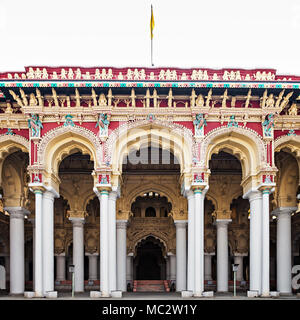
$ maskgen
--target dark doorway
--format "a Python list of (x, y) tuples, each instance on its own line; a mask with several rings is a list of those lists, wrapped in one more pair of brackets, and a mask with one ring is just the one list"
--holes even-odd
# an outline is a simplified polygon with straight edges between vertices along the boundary
[(161, 244), (158, 240), (153, 237), (149, 236), (149, 237), (142, 241), (137, 249), (137, 255), (134, 262), (136, 266), (136, 280), (163, 280), (162, 278), (165, 274), (165, 269), (166, 267), (162, 252)]

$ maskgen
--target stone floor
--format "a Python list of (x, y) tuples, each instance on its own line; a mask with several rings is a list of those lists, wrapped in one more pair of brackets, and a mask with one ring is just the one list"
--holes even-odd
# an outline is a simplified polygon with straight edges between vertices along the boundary
[[(123, 298), (97, 298), (100, 300), (276, 300), (300, 300), (300, 296), (294, 295), (276, 297), (264, 298), (248, 298), (245, 292), (238, 292), (236, 297), (233, 296), (233, 293), (214, 293), (214, 297), (198, 298), (182, 298), (180, 293), (173, 293), (175, 292), (167, 293), (162, 293), (140, 292), (136, 293), (130, 292), (123, 293)], [(73, 299), (70, 292), (58, 292), (58, 298), (54, 299), (55, 300), (98, 300), (96, 299), (91, 299), (88, 292), (74, 294), (76, 295)], [(7, 294), (7, 292), (0, 291), (0, 300), (45, 300), (45, 298), (24, 299), (24, 296), (11, 296)]]

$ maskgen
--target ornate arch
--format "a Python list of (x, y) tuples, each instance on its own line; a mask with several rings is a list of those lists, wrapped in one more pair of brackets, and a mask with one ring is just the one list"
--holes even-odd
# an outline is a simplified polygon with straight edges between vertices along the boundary
[(210, 131), (205, 137), (201, 143), (200, 148), (200, 165), (207, 168), (209, 167), (209, 161), (212, 154), (225, 149), (240, 159), (242, 166), (244, 177), (249, 175), (256, 174), (259, 167), (264, 167), (266, 164), (266, 146), (260, 135), (252, 129), (240, 127), (232, 127), (222, 126)]
[(160, 120), (156, 120), (150, 121), (145, 119), (143, 120), (137, 120), (127, 123), (125, 123), (112, 131), (104, 145), (105, 158), (103, 162), (112, 164), (113, 171), (122, 172), (122, 162), (124, 155), (128, 154), (132, 148), (138, 148), (143, 141), (147, 140), (151, 133), (151, 139), (163, 148), (166, 147), (170, 147), (170, 140), (171, 142), (171, 149), (179, 161), (182, 172), (189, 171), (191, 166), (193, 155), (196, 151), (195, 141), (191, 130), (179, 124), (176, 124), (172, 122)]
[(152, 232), (147, 231), (143, 231), (135, 235), (135, 236), (132, 240), (134, 255), (136, 255), (136, 251), (138, 246), (142, 241), (147, 239), (149, 237), (153, 237), (159, 241), (161, 243), (162, 243), (165, 250), (165, 251), (162, 252), (165, 253), (169, 252), (168, 241), (167, 237), (164, 236), (164, 234), (156, 231)]
[[(95, 161), (95, 168), (99, 167), (103, 160), (102, 147), (101, 142), (93, 132), (83, 127), (77, 126), (75, 125), (74, 127), (70, 126), (62, 126), (51, 130), (44, 135), (41, 140), (38, 146), (38, 163), (42, 166), (45, 162), (45, 167), (48, 172), (52, 172), (55, 160), (62, 159), (66, 155), (73, 152), (75, 149), (75, 152), (79, 150), (90, 155), (91, 159)], [(58, 159), (53, 159), (55, 157)]]
[(285, 136), (278, 137), (274, 142), (274, 151), (277, 152), (282, 151), (280, 150), (285, 149), (295, 156), (298, 157), (300, 157), (300, 136), (291, 136), (283, 135)]
[(15, 151), (15, 149), (19, 149), (24, 152), (29, 153), (30, 147), (30, 141), (27, 139), (19, 135), (9, 135), (3, 134), (1, 135), (0, 136), (0, 159), (4, 160), (5, 155)]

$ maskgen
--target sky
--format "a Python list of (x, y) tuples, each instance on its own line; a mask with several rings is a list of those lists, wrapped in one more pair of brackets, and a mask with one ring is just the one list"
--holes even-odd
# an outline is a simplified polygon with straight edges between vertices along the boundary
[(74, 66), (91, 67), (95, 66), (130, 67), (151, 67), (150, 15), (153, 4), (155, 22), (153, 44), (153, 57), (154, 67), (205, 68), (217, 69), (226, 68), (270, 68), (277, 69), (277, 74), (300, 75), (300, 0), (180, 0), (50, 0), (0, 0), (0, 72), (9, 71), (23, 71), (25, 66)]

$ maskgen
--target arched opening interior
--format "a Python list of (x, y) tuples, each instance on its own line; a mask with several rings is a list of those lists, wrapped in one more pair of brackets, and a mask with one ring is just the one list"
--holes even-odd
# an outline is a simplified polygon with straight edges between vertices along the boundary
[(163, 250), (164, 252), (163, 244), (157, 239), (152, 236), (150, 236), (141, 241), (137, 246), (136, 251), (136, 256), (134, 260), (135, 278), (137, 280), (164, 280), (166, 276), (166, 264), (165, 260), (163, 256)]

